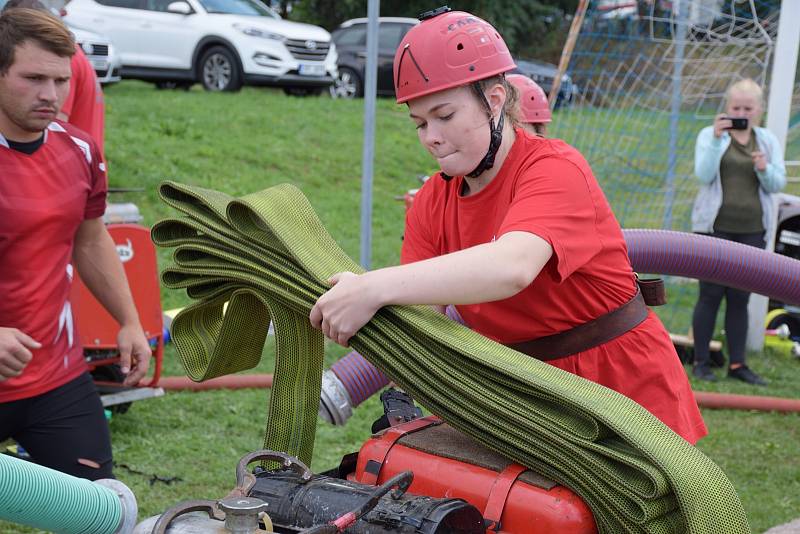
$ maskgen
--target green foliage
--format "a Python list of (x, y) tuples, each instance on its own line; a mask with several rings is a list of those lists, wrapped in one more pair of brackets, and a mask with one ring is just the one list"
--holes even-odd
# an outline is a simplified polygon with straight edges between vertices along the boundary
[[(512, 53), (522, 56), (556, 60), (566, 34), (563, 30), (565, 14), (573, 14), (578, 0), (462, 0), (447, 4), (453, 9), (467, 11), (481, 17), (493, 24), (503, 36)], [(331, 30), (347, 19), (367, 16), (367, 0), (302, 0), (293, 3), (289, 18), (319, 25)], [(380, 3), (380, 16), (392, 16), (415, 17), (440, 5), (429, 0), (385, 0)]]

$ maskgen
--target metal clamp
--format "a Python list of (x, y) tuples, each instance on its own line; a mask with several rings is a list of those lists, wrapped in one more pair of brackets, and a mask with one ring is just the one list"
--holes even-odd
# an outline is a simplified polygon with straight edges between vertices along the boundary
[(223, 521), (226, 515), (220, 510), (216, 501), (206, 500), (190, 500), (179, 504), (171, 508), (161, 515), (152, 530), (152, 534), (166, 534), (166, 530), (172, 521), (179, 516), (190, 512), (199, 511), (204, 511), (208, 513), (209, 518)]
[(248, 493), (255, 483), (255, 478), (253, 474), (249, 473), (247, 469), (248, 465), (257, 460), (268, 460), (279, 461), (284, 468), (293, 470), (299, 474), (304, 482), (310, 481), (314, 474), (305, 464), (296, 457), (283, 453), (264, 449), (250, 453), (242, 457), (238, 464), (236, 473), (237, 479), (237, 489), (241, 488), (246, 490), (244, 496)]
[(221, 501), (197, 500), (186, 501), (171, 508), (161, 515), (152, 530), (152, 534), (166, 534), (166, 530), (172, 521), (179, 516), (193, 511), (204, 511), (208, 513), (209, 518), (224, 521), (227, 529), (235, 533), (253, 532), (258, 526), (259, 514), (266, 512), (267, 504), (259, 499), (249, 497), (249, 493), (255, 484), (256, 480), (255, 475), (249, 472), (247, 468), (253, 462), (258, 460), (277, 461), (286, 469), (290, 469), (298, 473), (304, 482), (310, 481), (314, 474), (305, 464), (295, 457), (279, 452), (267, 450), (260, 450), (245, 455), (239, 460), (236, 471), (236, 487)]

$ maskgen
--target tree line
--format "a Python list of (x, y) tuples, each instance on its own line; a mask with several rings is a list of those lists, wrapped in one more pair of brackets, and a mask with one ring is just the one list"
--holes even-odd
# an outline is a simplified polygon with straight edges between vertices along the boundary
[[(447, 4), (455, 10), (468, 11), (492, 23), (502, 35), (513, 53), (557, 61), (568, 27), (568, 21), (577, 7), (578, 0), (460, 0)], [(366, 17), (368, 0), (281, 0), (275, 3), (284, 17), (322, 26), (330, 31), (334, 29), (342, 22), (351, 18)], [(427, 0), (381, 0), (380, 5), (380, 16), (418, 17), (420, 13), (436, 8), (440, 3)]]

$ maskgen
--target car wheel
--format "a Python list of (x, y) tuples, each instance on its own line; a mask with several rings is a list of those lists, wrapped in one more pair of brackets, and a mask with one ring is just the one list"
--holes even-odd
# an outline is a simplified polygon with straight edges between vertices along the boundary
[(199, 71), (200, 80), (204, 88), (208, 91), (220, 91), (231, 92), (238, 91), (242, 85), (242, 77), (237, 56), (229, 49), (222, 46), (214, 46), (205, 52), (200, 60)]
[(310, 96), (317, 96), (321, 94), (323, 89), (318, 87), (287, 87), (283, 89), (285, 94), (291, 96), (299, 96), (303, 97)]
[(359, 76), (354, 70), (346, 67), (340, 67), (334, 84), (330, 86), (330, 93), (333, 98), (359, 98), (363, 96), (363, 85)]

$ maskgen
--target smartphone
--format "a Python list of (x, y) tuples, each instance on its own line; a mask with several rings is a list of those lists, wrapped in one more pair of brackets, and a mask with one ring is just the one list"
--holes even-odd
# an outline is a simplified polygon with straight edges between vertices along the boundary
[(737, 130), (746, 130), (748, 126), (748, 118), (741, 118), (725, 117), (732, 122), (732, 126), (728, 129)]

